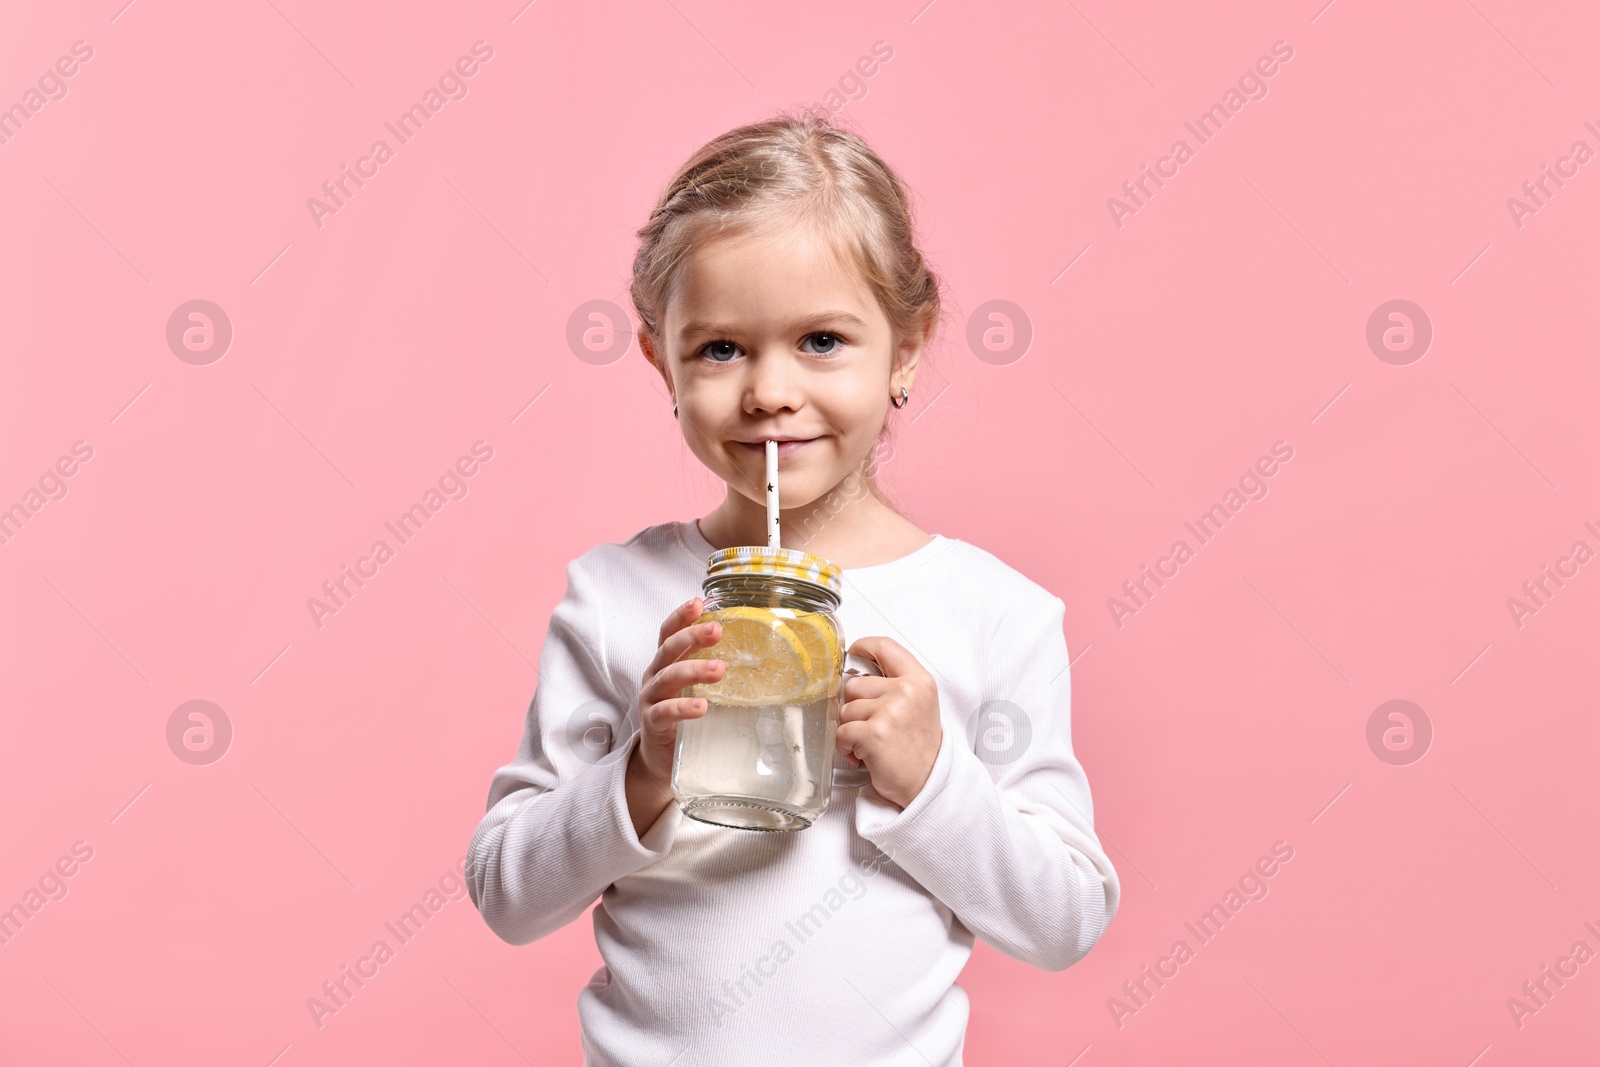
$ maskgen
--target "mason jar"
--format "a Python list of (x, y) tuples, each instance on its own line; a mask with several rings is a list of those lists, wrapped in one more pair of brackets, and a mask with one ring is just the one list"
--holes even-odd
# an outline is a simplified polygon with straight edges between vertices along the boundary
[(704, 611), (695, 624), (718, 621), (722, 632), (717, 644), (689, 652), (683, 659), (721, 659), (728, 667), (719, 682), (686, 687), (681, 695), (708, 701), (703, 716), (678, 722), (671, 788), (684, 815), (706, 823), (748, 830), (795, 831), (807, 828), (826, 811), (832, 790), (845, 640), (836, 616), (842, 588), (840, 569), (820, 556), (793, 549), (746, 546), (721, 549), (709, 555), (703, 587)]

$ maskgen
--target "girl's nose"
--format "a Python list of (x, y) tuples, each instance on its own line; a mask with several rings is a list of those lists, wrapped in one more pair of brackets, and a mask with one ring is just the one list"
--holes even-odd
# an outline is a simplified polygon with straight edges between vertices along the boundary
[(747, 362), (749, 368), (744, 400), (745, 411), (750, 414), (798, 408), (802, 403), (800, 376), (792, 361), (781, 354), (762, 353)]

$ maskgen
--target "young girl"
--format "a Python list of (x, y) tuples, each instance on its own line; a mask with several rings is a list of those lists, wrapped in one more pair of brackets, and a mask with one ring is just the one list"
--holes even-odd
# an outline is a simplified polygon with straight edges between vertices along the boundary
[[(729, 486), (725, 500), (701, 519), (650, 526), (622, 543), (601, 543), (567, 566), (567, 593), (552, 613), (518, 756), (496, 772), (469, 853), (470, 896), (493, 931), (512, 945), (534, 942), (589, 908), (603, 965), (577, 997), (585, 1067), (960, 1065), (969, 1004), (957, 980), (977, 935), (1006, 955), (1054, 972), (1088, 953), (1117, 911), (1120, 881), (1095, 836), (1088, 780), (1072, 751), (1063, 601), (971, 543), (923, 531), (886, 501), (875, 480), (874, 452), (910, 395), (919, 360), (940, 318), (939, 284), (915, 246), (907, 194), (898, 177), (860, 138), (809, 114), (735, 128), (700, 149), (670, 182), (642, 230), (631, 284), (642, 352), (663, 378), (689, 450)], [(705, 714), (704, 701), (681, 696), (686, 687), (722, 678), (723, 661), (681, 657), (720, 640), (716, 622), (696, 625), (707, 556), (720, 547), (767, 544), (764, 441), (780, 444), (781, 539), (843, 568), (842, 631), (884, 676), (848, 676), (842, 688), (833, 791), (827, 812), (804, 831), (768, 833), (713, 826), (683, 817), (669, 790), (677, 722)]]

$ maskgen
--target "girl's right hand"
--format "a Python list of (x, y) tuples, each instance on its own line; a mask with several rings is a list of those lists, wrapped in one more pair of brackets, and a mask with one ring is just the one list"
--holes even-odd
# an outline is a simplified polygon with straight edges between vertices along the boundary
[(690, 685), (714, 683), (722, 678), (726, 668), (723, 660), (681, 659), (687, 652), (716, 644), (721, 639), (721, 624), (714, 621), (691, 625), (701, 614), (703, 599), (696, 597), (677, 608), (661, 625), (658, 652), (645, 670), (637, 708), (641, 725), (641, 741), (630, 761), (633, 770), (666, 789), (670, 782), (675, 750), (677, 725), (680, 720), (704, 716), (706, 708), (705, 700), (682, 696), (682, 691)]

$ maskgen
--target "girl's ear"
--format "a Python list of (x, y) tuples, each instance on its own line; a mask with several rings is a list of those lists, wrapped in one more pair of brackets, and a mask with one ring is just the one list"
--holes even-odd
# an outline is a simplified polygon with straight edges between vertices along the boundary
[(642, 354), (652, 365), (661, 370), (660, 362), (651, 342), (648, 332), (644, 327), (640, 327), (637, 336)]
[(642, 354), (660, 374), (675, 402), (675, 394), (670, 374), (660, 354), (655, 349), (646, 330), (641, 327), (637, 335)]
[(891, 391), (897, 395), (899, 387), (903, 385), (909, 390), (913, 385), (919, 361), (926, 347), (931, 331), (931, 326), (919, 334), (910, 335), (900, 340), (894, 357), (891, 378)]

